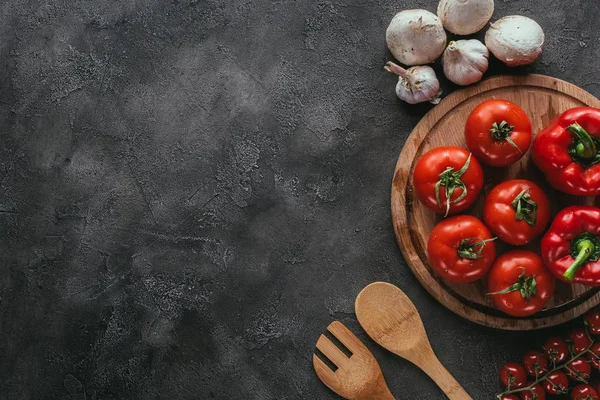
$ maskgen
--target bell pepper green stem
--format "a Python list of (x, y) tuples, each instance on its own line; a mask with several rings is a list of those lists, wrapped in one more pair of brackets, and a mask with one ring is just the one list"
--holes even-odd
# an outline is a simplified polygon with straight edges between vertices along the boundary
[(571, 266), (567, 269), (563, 275), (567, 280), (572, 282), (578, 269), (590, 258), (595, 249), (595, 245), (593, 241), (588, 239), (578, 241), (576, 249), (578, 253), (574, 261)]
[(578, 141), (575, 146), (575, 154), (580, 158), (584, 160), (589, 160), (595, 157), (597, 153), (597, 149), (595, 144), (590, 135), (581, 125), (576, 122), (566, 128), (566, 129), (575, 136), (576, 140)]

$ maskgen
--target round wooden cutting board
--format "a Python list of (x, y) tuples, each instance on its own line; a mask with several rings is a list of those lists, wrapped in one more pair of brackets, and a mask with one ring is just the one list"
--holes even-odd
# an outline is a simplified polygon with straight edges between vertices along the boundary
[[(480, 103), (489, 99), (505, 99), (520, 105), (530, 117), (535, 135), (559, 113), (574, 107), (587, 105), (600, 108), (600, 101), (589, 93), (574, 85), (551, 77), (539, 75), (523, 76), (500, 76), (490, 78), (474, 86), (452, 93), (424, 117), (409, 136), (398, 159), (392, 186), (391, 205), (394, 228), (398, 243), (409, 267), (431, 295), (452, 311), (474, 322), (491, 327), (512, 330), (530, 330), (556, 325), (575, 318), (600, 302), (600, 289), (558, 282), (554, 296), (547, 304), (545, 309), (528, 318), (517, 318), (509, 316), (494, 307), (493, 302), (486, 296), (485, 278), (469, 284), (454, 284), (443, 280), (434, 273), (429, 265), (426, 250), (431, 229), (443, 218), (419, 203), (413, 188), (412, 177), (414, 165), (426, 152), (436, 147), (450, 145), (466, 147), (464, 140), (464, 128), (468, 115)], [(481, 219), (485, 195), (498, 183), (513, 178), (528, 179), (540, 185), (549, 196), (551, 203), (553, 216), (561, 209), (569, 205), (580, 204), (594, 204), (595, 199), (570, 196), (556, 191), (547, 184), (541, 173), (534, 165), (528, 152), (518, 163), (506, 168), (484, 167), (485, 179), (483, 194), (473, 206), (465, 212)], [(497, 243), (498, 255), (514, 247), (502, 243)], [(539, 252), (539, 239), (523, 247)]]

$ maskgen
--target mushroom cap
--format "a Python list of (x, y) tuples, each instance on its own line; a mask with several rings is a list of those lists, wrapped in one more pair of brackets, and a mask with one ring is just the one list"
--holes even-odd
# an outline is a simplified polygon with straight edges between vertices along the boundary
[(539, 24), (531, 18), (516, 15), (504, 17), (493, 23), (486, 33), (485, 38), (485, 43), (489, 50), (501, 61), (510, 66), (514, 66), (530, 64), (539, 58), (542, 52), (545, 38), (543, 30)]
[(441, 55), (445, 48), (446, 42), (446, 34), (439, 18), (434, 14), (425, 10), (414, 9), (400, 12), (395, 15), (389, 25), (386, 32), (386, 41), (389, 49), (396, 59), (403, 64), (411, 66), (425, 64), (433, 62)]
[(438, 16), (447, 30), (458, 35), (467, 35), (472, 34), (480, 30), (485, 26), (492, 16), (494, 9), (494, 0), (441, 0), (438, 5), (437, 12)]

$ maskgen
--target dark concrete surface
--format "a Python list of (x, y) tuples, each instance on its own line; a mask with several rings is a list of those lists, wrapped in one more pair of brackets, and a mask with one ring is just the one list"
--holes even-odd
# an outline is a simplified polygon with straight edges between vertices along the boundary
[[(455, 316), (426, 293), (407, 268), (395, 242), (389, 211), (390, 184), (396, 159), (409, 132), (430, 107), (403, 105), (394, 95), (395, 77), (381, 69), (389, 58), (383, 35), (393, 13), (408, 8), (436, 9), (436, 0), (241, 0), (1, 0), (0, 9), (0, 399), (336, 399), (315, 377), (310, 359), (317, 337), (333, 319), (340, 319), (364, 340), (379, 360), (390, 387), (399, 399), (444, 398), (435, 385), (419, 370), (374, 345), (359, 328), (353, 313), (353, 300), (362, 287), (375, 280), (391, 281), (405, 290), (421, 312), (433, 346), (442, 361), (475, 399), (491, 399), (498, 389), (497, 372), (502, 363), (519, 358), (528, 347), (537, 347), (548, 334), (564, 332), (564, 327), (533, 333), (509, 333), (481, 327)], [(512, 73), (536, 71), (572, 82), (599, 96), (597, 64), (600, 60), (598, 1), (497, 0), (494, 18), (517, 13), (536, 18), (547, 32), (547, 47), (540, 62)], [(493, 60), (491, 74), (508, 71)], [(456, 88), (444, 83), (445, 94)]]

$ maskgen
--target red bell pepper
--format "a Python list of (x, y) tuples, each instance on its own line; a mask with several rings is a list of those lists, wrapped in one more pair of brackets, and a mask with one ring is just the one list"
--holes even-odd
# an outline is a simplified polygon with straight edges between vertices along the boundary
[(532, 148), (533, 161), (544, 174), (551, 185), (556, 189), (572, 195), (589, 196), (600, 195), (600, 109), (588, 107), (581, 107), (571, 109), (558, 116), (544, 129), (535, 136)]
[(548, 231), (541, 240), (541, 253), (545, 264), (554, 275), (564, 281), (584, 284), (590, 286), (600, 286), (600, 208), (589, 206), (570, 206), (559, 212)]

